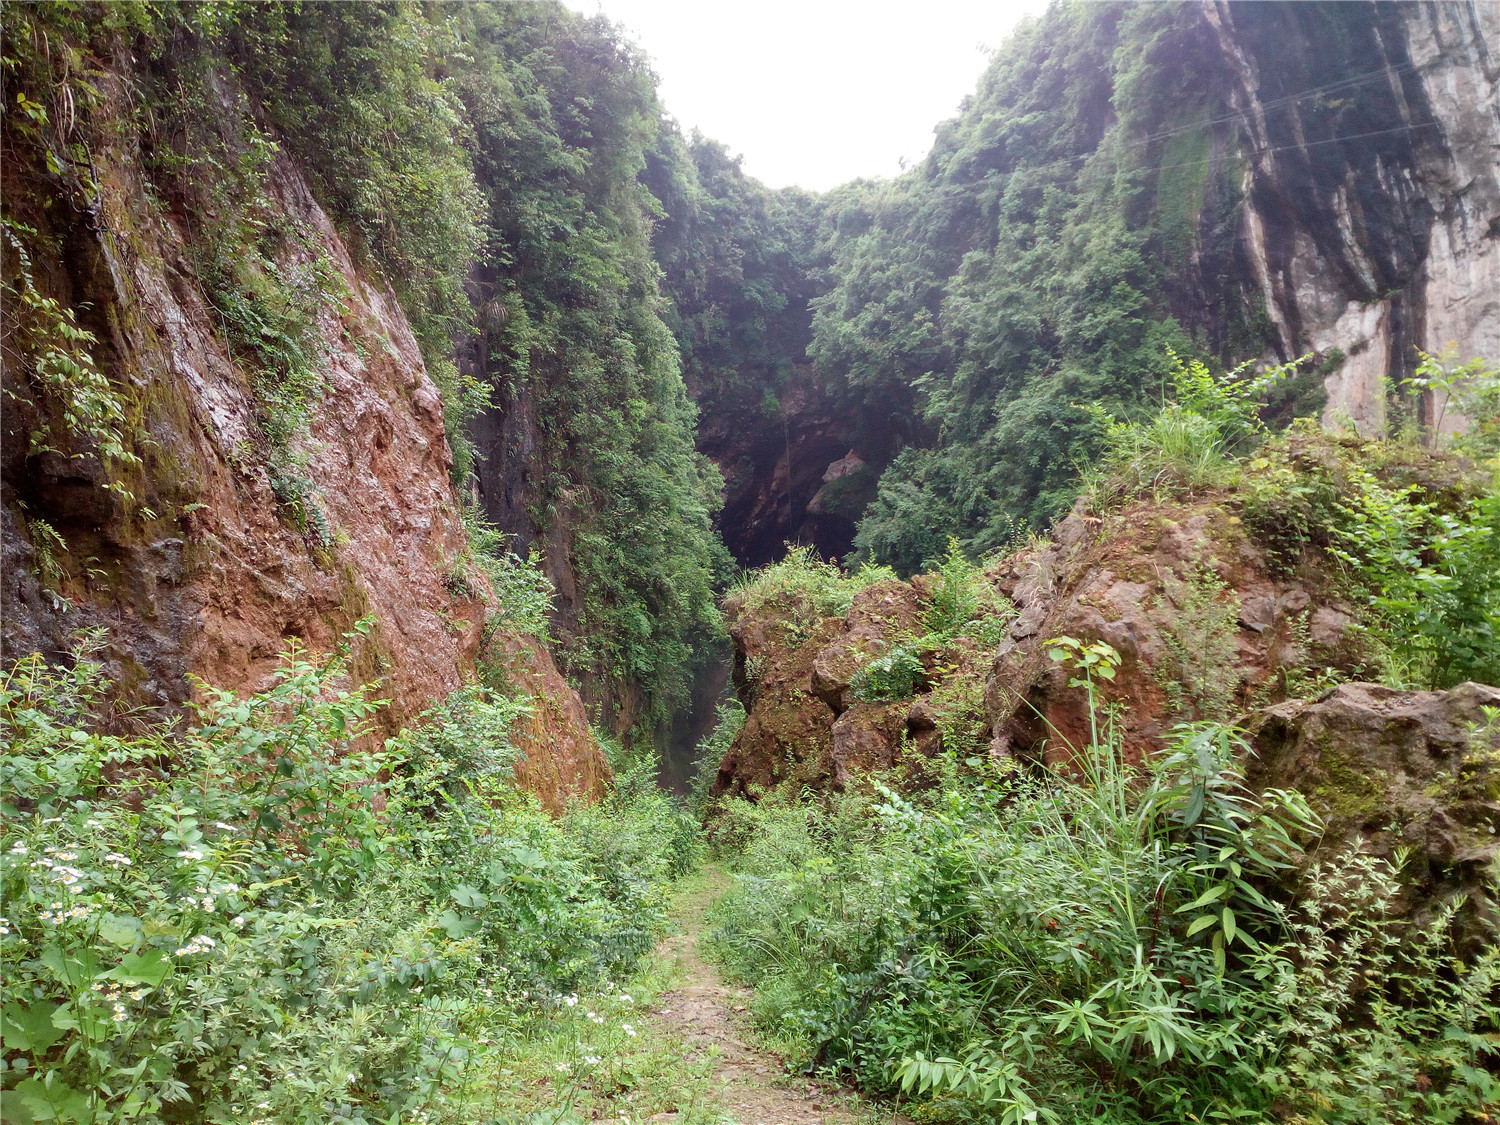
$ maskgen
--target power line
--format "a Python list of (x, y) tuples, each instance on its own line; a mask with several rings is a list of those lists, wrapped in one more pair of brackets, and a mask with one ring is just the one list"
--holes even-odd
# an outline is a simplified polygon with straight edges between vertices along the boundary
[[(1417, 63), (1407, 63), (1397, 67), (1385, 67), (1330, 83), (1257, 103), (1262, 110), (1278, 109), (1316, 95), (1354, 87), (1377, 78), (1388, 78), (1419, 70)], [(1211, 118), (1205, 121), (1187, 124), (1144, 137), (1134, 143), (1145, 144), (1195, 130), (1242, 119), (1248, 115), (1241, 110), (1215, 118)]]
[[(1336, 137), (1290, 145), (1272, 146), (1248, 151), (1244, 155), (1252, 157), (1283, 151), (1300, 150), (1401, 132), (1440, 125), (1435, 120), (1367, 132)], [(1214, 160), (1211, 156), (1200, 160), (1188, 161), (1167, 165), (1147, 165), (1126, 171), (1120, 174), (1129, 175), (1144, 171), (1161, 171), (1204, 164)]]

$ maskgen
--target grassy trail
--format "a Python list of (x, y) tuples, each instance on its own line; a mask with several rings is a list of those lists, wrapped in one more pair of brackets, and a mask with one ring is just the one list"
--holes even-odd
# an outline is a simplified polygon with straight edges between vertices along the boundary
[[(729, 878), (721, 869), (710, 867), (683, 886), (674, 911), (678, 931), (663, 940), (653, 955), (672, 980), (672, 987), (659, 995), (651, 1017), (654, 1032), (684, 1044), (689, 1065), (707, 1064), (717, 1110), (738, 1125), (845, 1125), (889, 1120), (886, 1114), (878, 1116), (854, 1093), (831, 1084), (786, 1076), (783, 1059), (757, 1046), (746, 1013), (750, 993), (723, 983), (715, 968), (699, 953), (706, 914), (728, 886)], [(662, 1114), (651, 1121), (675, 1121), (675, 1115)]]

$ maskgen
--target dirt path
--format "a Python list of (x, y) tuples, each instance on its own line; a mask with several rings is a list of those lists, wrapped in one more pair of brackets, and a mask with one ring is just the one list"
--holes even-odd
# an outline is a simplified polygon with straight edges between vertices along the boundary
[[(728, 877), (716, 869), (709, 869), (705, 887), (682, 899), (677, 910), (680, 932), (664, 940), (656, 952), (667, 964), (674, 965), (683, 984), (678, 989), (661, 994), (653, 1018), (687, 1040), (693, 1061), (702, 1060), (714, 1045), (718, 1051), (714, 1074), (719, 1083), (718, 1104), (740, 1125), (869, 1125), (891, 1121), (889, 1112), (877, 1114), (854, 1093), (842, 1087), (787, 1074), (782, 1058), (756, 1047), (746, 1013), (750, 992), (728, 986), (720, 979), (715, 968), (700, 956), (698, 948), (706, 913), (728, 886)], [(664, 1114), (649, 1119), (654, 1122), (672, 1122), (677, 1116)]]

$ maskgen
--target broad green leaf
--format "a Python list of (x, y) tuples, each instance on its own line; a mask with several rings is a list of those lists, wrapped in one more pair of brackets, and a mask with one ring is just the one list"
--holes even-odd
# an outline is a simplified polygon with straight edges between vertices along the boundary
[[(33, 1121), (49, 1121), (87, 1125), (93, 1118), (88, 1095), (67, 1085), (53, 1072), (44, 1080), (30, 1078), (18, 1084), (13, 1094), (30, 1114)], [(5, 1109), (6, 1119), (10, 1120), (11, 1110), (7, 1096)]]
[(144, 927), (142, 922), (133, 916), (125, 915), (106, 914), (101, 921), (99, 928), (99, 935), (103, 940), (126, 949), (134, 948), (144, 938)]
[(1187, 936), (1191, 937), (1195, 934), (1215, 925), (1219, 920), (1219, 916), (1212, 914), (1205, 914), (1194, 920), (1187, 930)]
[(473, 909), (480, 909), (488, 905), (489, 899), (475, 888), (466, 884), (460, 884), (453, 888), (451, 895), (454, 902), (461, 906)]
[(29, 1051), (39, 1056), (65, 1035), (65, 1031), (53, 1023), (53, 1014), (60, 1006), (43, 1001), (29, 1007), (13, 1001), (4, 1005), (3, 1014), (0, 1018), (0, 1039), (7, 1050)]
[(161, 950), (151, 949), (139, 954), (129, 954), (124, 957), (119, 966), (105, 974), (105, 977), (125, 982), (134, 982), (157, 986), (172, 971), (172, 963)]
[(461, 940), (479, 929), (482, 923), (478, 919), (466, 918), (449, 909), (439, 916), (438, 923), (452, 940)]

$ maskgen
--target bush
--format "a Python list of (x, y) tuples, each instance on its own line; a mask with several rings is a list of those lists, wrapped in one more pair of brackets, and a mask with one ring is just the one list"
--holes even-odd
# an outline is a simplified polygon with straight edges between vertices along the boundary
[[(1123, 763), (1095, 688), (1117, 660), (1104, 645), (1057, 644), (1094, 706), (1097, 736), (1068, 771), (990, 776), (907, 799), (876, 784), (877, 802), (852, 790), (824, 805), (801, 804), (790, 794), (725, 809), (744, 843), (735, 885), (714, 914), (713, 950), (733, 975), (756, 986), (755, 1015), (776, 1043), (811, 1067), (847, 1073), (872, 1089), (917, 1096), (930, 1120), (1022, 1122), (1265, 1120), (1275, 1099), (1321, 1122), (1461, 1120), (1491, 1100), (1498, 959), (1493, 947), (1459, 967), (1442, 916), (1420, 935), (1384, 915), (1393, 873), (1358, 855), (1329, 862), (1296, 883), (1289, 869), (1317, 824), (1298, 795), (1273, 791), (1256, 800), (1242, 788), (1233, 762), (1247, 751), (1234, 730), (1210, 722), (1177, 727), (1167, 752), (1148, 768)], [(1299, 887), (1293, 903), (1273, 888), (1281, 882)]]
[(863, 566), (851, 574), (833, 563), (820, 560), (811, 547), (789, 545), (784, 559), (739, 577), (727, 596), (726, 604), (734, 610), (750, 613), (773, 604), (795, 608), (814, 619), (846, 614), (856, 593), (878, 582), (895, 579), (894, 572), (885, 567)]
[(1267, 431), (1259, 413), (1267, 393), (1292, 375), (1305, 359), (1268, 369), (1256, 377), (1244, 377), (1247, 365), (1217, 376), (1200, 361), (1185, 361), (1168, 348), (1173, 399), (1145, 422), (1121, 422), (1095, 405), (1091, 411), (1104, 430), (1103, 450), (1097, 463), (1085, 476), (1084, 491), (1096, 511), (1148, 493), (1156, 502), (1175, 494), (1231, 484), (1238, 476), (1234, 458), (1255, 447)]
[(186, 722), (128, 735), (105, 733), (94, 724), (107, 685), (87, 643), (70, 669), (51, 668), (33, 655), (0, 683), (0, 714), (8, 747), (0, 780), (6, 822), (1, 850), (7, 920), (0, 927), (6, 971), (3, 987), (6, 1118), (67, 1122), (376, 1121), (417, 1114), (454, 1087), (484, 1028), (626, 970), (651, 946), (664, 921), (664, 887), (682, 825), (666, 799), (630, 792), (554, 821), (509, 783), (509, 724), (525, 702), (466, 688), (413, 728), (379, 746), (372, 733), (381, 704), (360, 687), (341, 687), (345, 663), (291, 650), (270, 689), (246, 699), (212, 689)]

